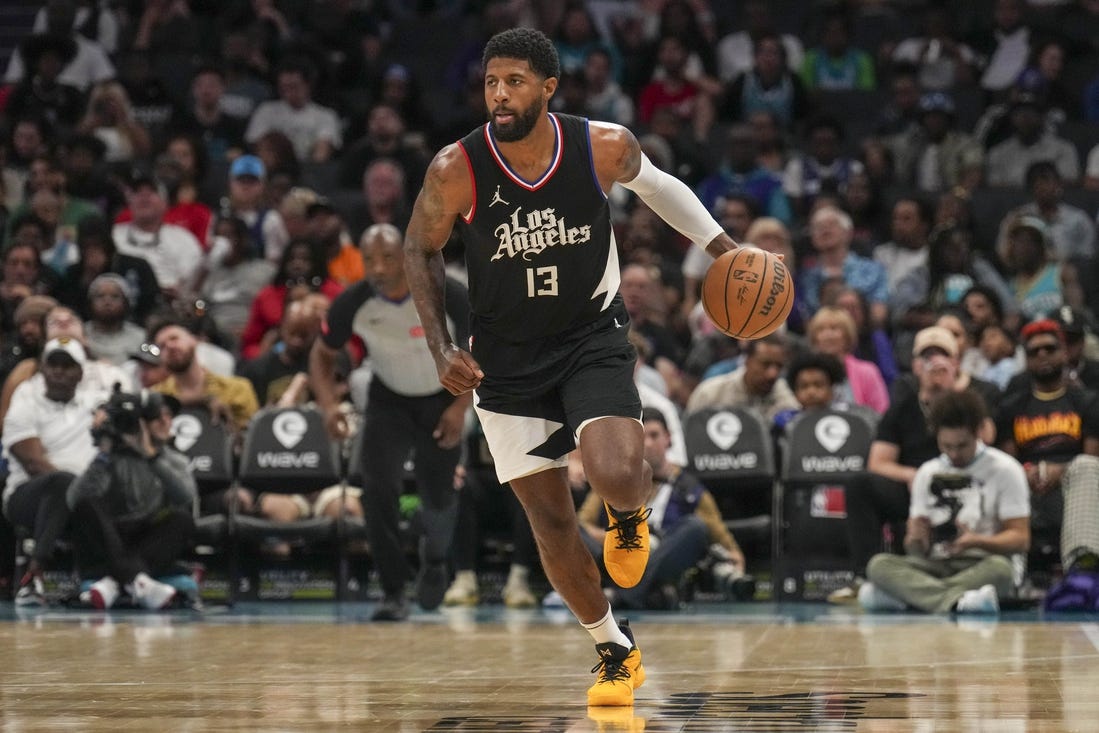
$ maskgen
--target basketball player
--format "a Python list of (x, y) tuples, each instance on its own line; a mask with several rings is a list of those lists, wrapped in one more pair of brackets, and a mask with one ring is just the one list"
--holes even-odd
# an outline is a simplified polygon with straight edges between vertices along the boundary
[[(566, 478), (566, 456), (578, 441), (590, 487), (607, 503), (610, 524), (605, 541), (605, 566), (617, 584), (629, 588), (639, 582), (648, 559), (647, 509), (641, 503), (651, 488), (651, 470), (644, 461), (640, 403), (632, 376), (636, 353), (627, 338), (630, 322), (618, 291), (620, 270), (606, 196), (615, 182), (623, 183), (672, 226), (715, 256), (736, 246), (683, 183), (653, 167), (626, 128), (546, 111), (558, 85), (559, 61), (551, 40), (539, 31), (512, 28), (491, 38), (484, 51), (485, 97), (491, 121), (435, 155), (417, 200), (405, 239), (406, 270), (415, 302), (443, 385), (455, 395), (475, 390), (474, 401), (502, 484), (509, 481), (529, 517), (548, 579), (594, 639), (600, 659), (596, 683), (588, 691), (589, 705), (632, 705), (634, 689), (645, 680), (640, 655), (627, 624), (617, 625), (600, 587), (599, 571), (583, 543)], [(456, 223), (465, 244), (472, 314), (469, 352), (453, 342), (446, 326), (442, 250)]]

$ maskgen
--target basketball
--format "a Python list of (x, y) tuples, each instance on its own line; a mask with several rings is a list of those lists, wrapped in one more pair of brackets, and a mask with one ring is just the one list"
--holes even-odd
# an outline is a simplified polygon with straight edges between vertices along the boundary
[(791, 273), (778, 256), (765, 250), (743, 247), (723, 253), (710, 265), (702, 284), (701, 300), (706, 314), (717, 328), (729, 336), (740, 339), (758, 339), (775, 332), (785, 321), (794, 305), (794, 290)]

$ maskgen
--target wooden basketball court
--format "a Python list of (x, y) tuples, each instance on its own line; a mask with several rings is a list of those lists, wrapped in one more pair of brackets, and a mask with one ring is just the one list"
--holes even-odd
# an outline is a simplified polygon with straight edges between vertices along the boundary
[(370, 624), (371, 604), (252, 603), (227, 611), (99, 614), (60, 610), (28, 611), (1, 605), (0, 731), (280, 731), (344, 729), (366, 731), (923, 731), (1099, 731), (1099, 616), (1040, 621), (1037, 612), (1006, 614), (999, 620), (954, 620), (944, 617), (863, 614), (814, 604), (701, 605), (685, 612), (637, 614), (631, 619), (649, 676), (633, 709), (586, 709), (585, 696), (595, 658), (591, 640), (565, 611), (510, 611), (497, 606), (414, 614), (409, 623)]

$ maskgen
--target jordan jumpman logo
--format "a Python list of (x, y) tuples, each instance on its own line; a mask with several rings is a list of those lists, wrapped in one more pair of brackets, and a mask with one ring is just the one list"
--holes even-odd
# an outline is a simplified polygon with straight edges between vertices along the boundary
[(490, 208), (498, 203), (509, 205), (509, 203), (501, 197), (500, 190), (500, 185), (497, 185), (495, 193), (489, 205)]

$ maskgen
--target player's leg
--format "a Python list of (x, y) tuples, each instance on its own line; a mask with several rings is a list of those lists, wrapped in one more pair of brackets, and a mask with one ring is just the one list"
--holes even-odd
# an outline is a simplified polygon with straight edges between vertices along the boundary
[(640, 655), (627, 624), (618, 625), (601, 588), (599, 571), (582, 538), (564, 468), (549, 469), (511, 480), (511, 486), (523, 506), (529, 521), (547, 578), (595, 641), (600, 660), (593, 671), (598, 672), (596, 683), (588, 690), (588, 704), (593, 705), (632, 705), (633, 690), (641, 685), (645, 678)]

